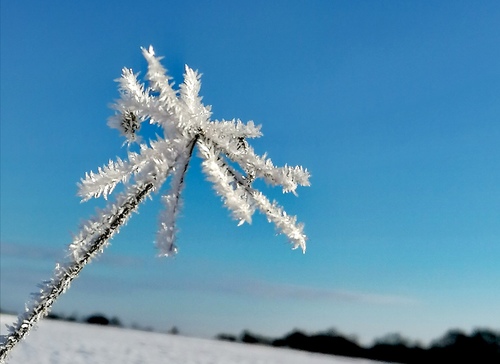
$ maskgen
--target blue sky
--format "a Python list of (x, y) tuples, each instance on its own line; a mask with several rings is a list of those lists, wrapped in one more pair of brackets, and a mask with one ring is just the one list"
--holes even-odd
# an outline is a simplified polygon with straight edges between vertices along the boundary
[(112, 111), (108, 106), (118, 95), (115, 81), (124, 66), (144, 73), (146, 64), (139, 47), (152, 44), (179, 85), (185, 63), (203, 73), (201, 95), (213, 106), (214, 118), (252, 120), (262, 125), (263, 137), (251, 142), (258, 153), (267, 152), (276, 164), (302, 165), (312, 172), (311, 187), (298, 189), (299, 198), (269, 187), (263, 191), (304, 222), (309, 237), (307, 254), (291, 250), (288, 244), (261, 215), (249, 226), (237, 227), (201, 173), (199, 159), (194, 159), (188, 174), (178, 238), (179, 255), (172, 259), (157, 259), (153, 243), (160, 206), (158, 195), (143, 206), (100, 258), (85, 269), (69, 290), (55, 305), (54, 311), (65, 313), (118, 315), (123, 321), (167, 329), (175, 325), (187, 335), (205, 336), (247, 329), (275, 337), (296, 328), (313, 331), (334, 327), (365, 342), (393, 331), (426, 343), (451, 328), (470, 330), (476, 327), (500, 328), (500, 222), (500, 63), (500, 4), (495, 1), (274, 1), (142, 1), (39, 2), (21, 1), (1, 3), (1, 308), (18, 311), (41, 280), (48, 278), (81, 221), (87, 219), (103, 201), (79, 202), (75, 185), (85, 174), (119, 155), (124, 156), (123, 140), (105, 124)]

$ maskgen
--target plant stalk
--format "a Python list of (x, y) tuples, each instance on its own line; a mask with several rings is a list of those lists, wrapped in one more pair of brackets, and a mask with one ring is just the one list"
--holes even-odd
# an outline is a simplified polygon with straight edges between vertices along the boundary
[(43, 283), (39, 298), (31, 308), (27, 308), (26, 312), (20, 315), (17, 322), (10, 329), (10, 333), (0, 337), (0, 363), (4, 363), (9, 353), (29, 332), (38, 322), (39, 320), (48, 315), (52, 305), (62, 293), (64, 293), (72, 281), (76, 278), (83, 268), (93, 258), (102, 252), (111, 238), (129, 218), (132, 212), (136, 210), (138, 206), (152, 191), (154, 187), (152, 183), (148, 183), (140, 187), (135, 194), (126, 199), (118, 209), (114, 215), (105, 221), (101, 221), (100, 228), (96, 231), (101, 231), (93, 240), (90, 246), (78, 260), (73, 260), (63, 267), (58, 264), (56, 267), (54, 278), (50, 281)]

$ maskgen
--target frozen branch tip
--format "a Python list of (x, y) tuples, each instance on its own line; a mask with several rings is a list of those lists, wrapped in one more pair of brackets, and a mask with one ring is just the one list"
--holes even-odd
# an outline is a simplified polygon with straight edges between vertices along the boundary
[[(249, 144), (248, 139), (262, 136), (261, 128), (250, 121), (246, 124), (238, 120), (211, 120), (211, 107), (203, 104), (199, 93), (201, 85), (199, 73), (185, 65), (184, 81), (176, 91), (172, 83), (151, 46), (142, 50), (148, 64), (147, 86), (141, 83), (131, 69), (124, 68), (119, 82), (120, 98), (113, 106), (117, 113), (108, 120), (108, 125), (119, 130), (129, 143), (140, 142), (141, 123), (148, 122), (162, 128), (163, 136), (147, 144), (141, 143), (139, 153), (129, 152), (127, 161), (119, 159), (99, 168), (97, 173), (89, 172), (79, 184), (79, 193), (83, 201), (100, 196), (106, 198), (120, 182), (125, 183), (131, 193), (150, 183), (155, 191), (171, 176), (170, 189), (162, 198), (165, 208), (161, 215), (156, 241), (160, 255), (168, 256), (176, 253), (175, 237), (176, 231), (175, 223), (180, 207), (184, 178), (195, 147), (203, 160), (202, 169), (234, 219), (240, 223), (251, 223), (254, 212), (258, 210), (266, 216), (269, 222), (274, 223), (278, 231), (286, 235), (294, 248), (301, 248), (305, 253), (307, 239), (301, 223), (297, 223), (295, 216), (288, 215), (275, 201), (271, 202), (251, 185), (256, 178), (262, 178), (271, 186), (282, 186), (284, 192), (295, 193), (297, 186), (309, 186), (310, 172), (299, 166), (275, 167), (269, 157), (257, 155)], [(238, 165), (242, 171), (234, 169), (232, 165)]]

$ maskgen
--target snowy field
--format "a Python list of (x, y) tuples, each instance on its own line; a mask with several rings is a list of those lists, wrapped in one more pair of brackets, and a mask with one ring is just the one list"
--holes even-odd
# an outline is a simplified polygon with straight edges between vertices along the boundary
[[(36, 331), (32, 331), (26, 340), (16, 347), (7, 363), (14, 364), (93, 364), (127, 363), (142, 364), (154, 363), (177, 364), (276, 364), (363, 364), (376, 363), (371, 361), (309, 353), (299, 351), (187, 337), (100, 326), (49, 320), (43, 320)], [(0, 315), (2, 335), (6, 332), (5, 325), (14, 321), (14, 316)]]

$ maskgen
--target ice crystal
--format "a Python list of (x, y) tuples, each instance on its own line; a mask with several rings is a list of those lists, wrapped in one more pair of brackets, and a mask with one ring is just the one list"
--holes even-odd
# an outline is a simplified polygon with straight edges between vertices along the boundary
[[(148, 145), (144, 143), (140, 144), (140, 153), (129, 153), (128, 161), (116, 160), (98, 169), (97, 173), (89, 172), (79, 185), (79, 194), (83, 200), (101, 196), (106, 198), (119, 182), (134, 183), (137, 187), (151, 182), (155, 191), (171, 176), (171, 187), (168, 193), (162, 197), (166, 210), (161, 213), (156, 243), (161, 255), (170, 255), (178, 250), (175, 246), (176, 218), (180, 208), (184, 177), (195, 147), (203, 160), (202, 165), (204, 173), (235, 219), (240, 223), (251, 223), (253, 213), (258, 210), (274, 223), (278, 231), (286, 235), (294, 247), (305, 251), (306, 239), (302, 225), (296, 223), (296, 217), (288, 215), (275, 201), (271, 202), (263, 194), (252, 187), (255, 178), (263, 178), (269, 185), (282, 186), (284, 192), (295, 192), (298, 185), (309, 186), (309, 172), (299, 166), (275, 167), (269, 157), (256, 155), (246, 139), (261, 137), (260, 127), (251, 121), (245, 124), (239, 120), (211, 120), (211, 107), (203, 104), (199, 93), (201, 85), (199, 73), (186, 66), (183, 82), (176, 91), (152, 47), (142, 50), (148, 63), (147, 86), (141, 83), (131, 69), (124, 69), (119, 80), (121, 97), (113, 106), (117, 113), (108, 121), (110, 126), (119, 130), (129, 143), (139, 141), (140, 123), (147, 122), (157, 125), (163, 129), (163, 136)], [(231, 166), (239, 164), (243, 174)]]

